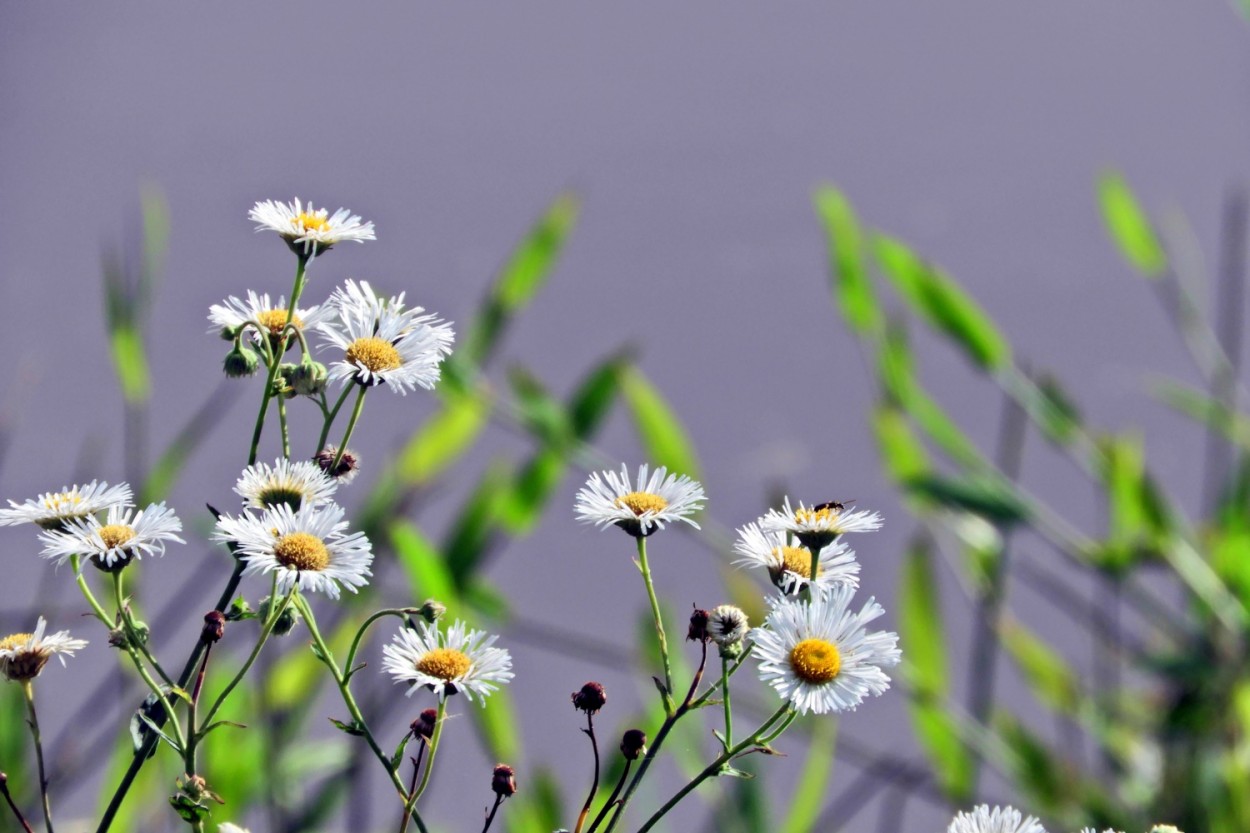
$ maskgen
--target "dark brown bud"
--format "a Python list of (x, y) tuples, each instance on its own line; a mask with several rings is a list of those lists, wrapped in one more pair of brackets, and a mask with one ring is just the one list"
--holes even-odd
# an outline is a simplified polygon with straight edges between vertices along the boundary
[(646, 735), (642, 730), (636, 729), (630, 729), (624, 733), (620, 747), (622, 754), (629, 760), (635, 760), (641, 755), (646, 754)]
[(226, 619), (223, 613), (214, 609), (204, 616), (204, 623), (201, 635), (201, 640), (207, 644), (215, 643), (223, 638)]
[(707, 627), (709, 619), (709, 611), (695, 608), (690, 617), (687, 638), (688, 641), (706, 642), (708, 638), (708, 634)]
[(410, 724), (410, 730), (415, 738), (424, 738), (428, 739), (432, 737), (437, 720), (437, 711), (434, 709), (427, 709), (422, 711), (419, 717)]
[(517, 786), (512, 766), (500, 763), (496, 765), (493, 771), (491, 789), (497, 795), (504, 798), (514, 795), (517, 791)]
[(345, 484), (350, 482), (356, 476), (359, 466), (359, 461), (356, 455), (349, 449), (345, 449), (337, 465), (333, 464), (338, 454), (338, 449), (334, 446), (327, 446), (316, 454), (313, 459), (328, 476)]
[(571, 697), (575, 709), (591, 714), (597, 713), (606, 703), (606, 691), (600, 683), (592, 681), (585, 683), (578, 692), (574, 692)]

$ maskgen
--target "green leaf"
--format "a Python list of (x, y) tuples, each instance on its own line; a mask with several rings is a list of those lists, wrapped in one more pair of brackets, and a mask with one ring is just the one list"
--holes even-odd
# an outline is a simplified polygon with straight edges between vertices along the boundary
[(397, 468), (399, 476), (405, 485), (421, 486), (429, 484), (468, 451), (487, 423), (490, 412), (490, 401), (484, 396), (465, 394), (448, 396), (444, 402), (443, 408), (414, 433), (399, 454)]
[(620, 390), (622, 374), (630, 363), (627, 355), (620, 354), (609, 358), (593, 369), (579, 384), (569, 400), (567, 418), (574, 436), (584, 440), (595, 434), (611, 410)]
[(1099, 177), (1097, 188), (1102, 217), (1109, 233), (1121, 254), (1132, 266), (1149, 278), (1160, 278), (1167, 267), (1167, 256), (1147, 216), (1124, 178), (1118, 172), (1106, 172)]
[(903, 485), (910, 493), (949, 509), (961, 509), (1002, 524), (1016, 524), (1026, 522), (1029, 518), (1028, 509), (1007, 483), (997, 478), (981, 475), (968, 475), (961, 477), (945, 477), (938, 475), (927, 475), (910, 480)]
[(564, 454), (558, 450), (546, 449), (534, 455), (522, 468), (499, 503), (498, 520), (502, 527), (513, 535), (529, 534), (541, 519), (543, 511), (561, 480), (567, 468)]
[(1047, 645), (1017, 622), (1007, 620), (1000, 624), (1000, 636), (1004, 646), (1016, 661), (1035, 696), (1043, 703), (1052, 709), (1070, 716), (1075, 716), (1079, 708), (1081, 697), (1080, 685), (1067, 662)]
[(916, 255), (901, 242), (879, 234), (873, 239), (876, 258), (886, 275), (890, 277), (901, 295), (930, 326), (947, 335), (980, 367), (987, 370), (1002, 368), (1011, 362), (1010, 347), (981, 308), (948, 276)]
[(1201, 424), (1218, 432), (1242, 447), (1250, 449), (1250, 418), (1243, 414), (1232, 411), (1223, 403), (1204, 392), (1185, 385), (1164, 379), (1151, 384), (1151, 393), (1161, 402)]
[(829, 254), (829, 267), (834, 292), (845, 320), (852, 330), (861, 333), (878, 331), (883, 325), (883, 318), (865, 262), (863, 235), (853, 209), (841, 191), (832, 186), (819, 186), (813, 197), (815, 208), (825, 230)]
[(579, 199), (569, 191), (559, 194), (512, 255), (501, 274), (495, 290), (495, 296), (503, 308), (510, 312), (517, 310), (531, 300), (551, 272), (566, 241), (578, 218), (580, 207)]
[(500, 510), (512, 482), (510, 467), (505, 461), (495, 461), (480, 478), (477, 487), (463, 506), (448, 532), (442, 547), (446, 563), (458, 587), (463, 585), (474, 572), (486, 553), (487, 548), (497, 537)]
[(571, 432), (563, 405), (548, 393), (538, 378), (523, 367), (513, 366), (508, 375), (513, 392), (516, 398), (517, 416), (528, 431), (547, 445), (562, 445), (567, 442)]
[(944, 696), (948, 689), (947, 668), (950, 662), (945, 649), (947, 642), (942, 621), (937, 581), (934, 571), (931, 544), (927, 539), (920, 538), (912, 542), (906, 554), (901, 576), (899, 633), (901, 642), (908, 646), (906, 668), (908, 680), (915, 690), (929, 696)]
[(1081, 424), (1081, 418), (1078, 409), (1054, 377), (1044, 376), (1038, 380), (1035, 390), (1036, 398), (1028, 412), (1047, 438), (1059, 446), (1067, 445), (1076, 436)]
[(405, 520), (396, 520), (390, 526), (390, 541), (400, 565), (408, 577), (410, 585), (410, 598), (415, 600), (434, 599), (445, 605), (453, 616), (457, 613), (460, 601), (455, 579), (441, 555), (431, 542), (425, 538), (417, 527)]
[(826, 799), (826, 789), (833, 768), (837, 734), (837, 722), (829, 719), (818, 719), (810, 722), (808, 750), (798, 782), (791, 794), (788, 812), (779, 833), (808, 833), (813, 830)]
[(685, 429), (657, 390), (636, 367), (624, 369), (621, 377), (622, 389), (642, 445), (649, 459), (654, 465), (666, 467), (670, 473), (683, 474), (696, 480), (700, 479), (697, 457)]
[(931, 471), (925, 447), (915, 435), (902, 411), (896, 407), (886, 404), (880, 404), (874, 410), (872, 417), (872, 426), (880, 454), (888, 471), (895, 483), (902, 483), (925, 475)]
[(119, 381), (124, 399), (131, 404), (141, 404), (149, 398), (151, 389), (150, 376), (142, 337), (135, 326), (129, 323), (116, 322), (110, 329), (109, 338), (110, 351), (117, 377)]
[(1065, 767), (1044, 743), (1014, 717), (1005, 713), (999, 713), (995, 720), (995, 729), (1012, 754), (1009, 769), (1014, 781), (1031, 800), (1031, 810), (1039, 814), (1058, 815), (1066, 804), (1076, 797)]

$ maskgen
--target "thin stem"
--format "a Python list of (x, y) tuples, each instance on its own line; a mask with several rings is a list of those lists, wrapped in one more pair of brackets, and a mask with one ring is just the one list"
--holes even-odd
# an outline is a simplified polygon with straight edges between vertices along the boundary
[(365, 398), (368, 388), (363, 385), (359, 385), (358, 395), (345, 432), (329, 471), (332, 472), (336, 471), (346, 451), (348, 443), (353, 433), (363, 409)]
[(120, 623), (130, 646), (150, 664), (165, 685), (172, 689), (177, 687), (169, 676), (147, 647), (145, 639), (140, 637), (129, 608), (124, 599), (123, 582), (123, 570), (112, 573), (117, 611), (117, 619)]
[(415, 794), (417, 780), (426, 746), (426, 738), (419, 736), (420, 747), (415, 758), (410, 758), (413, 764), (413, 770), (404, 805), (402, 809), (399, 833), (406, 833), (411, 817), (411, 796)]
[(495, 817), (497, 811), (504, 799), (504, 795), (500, 794), (497, 794), (494, 804), (486, 818), (482, 833), (487, 833)]
[(243, 664), (209, 709), (201, 725), (195, 734), (201, 737), (227, 699), (253, 665), (276, 624), (279, 619), (296, 597), (298, 586), (294, 584), (279, 606), (275, 608), (271, 605), (270, 615), (264, 623), (256, 644)]
[(21, 683), (27, 707), (28, 721), (31, 731), (36, 753), (41, 797), (46, 829), (48, 833), (54, 833), (48, 791), (48, 780), (45, 769), (44, 757), (39, 726), (34, 702), (33, 685), (32, 681), (26, 680)]
[(600, 775), (600, 758), (593, 723), (593, 712), (587, 710), (587, 729), (584, 730), (591, 742), (594, 762), (592, 785), (575, 826), (574, 833), (581, 833), (598, 790)]
[[(381, 749), (366, 722), (350, 690), (349, 682), (334, 660), (333, 655), (320, 632), (312, 610), (305, 599), (296, 592), (295, 601), (313, 638), (317, 651), (318, 657), (330, 671), (356, 727), (388, 774), (401, 799), (407, 806), (408, 796), (404, 784), (385, 752)], [(410, 814), (421, 833), (429, 833), (413, 801)], [(435, 729), (436, 736), (441, 726), (441, 711), (440, 719)]]
[(113, 573), (113, 583), (118, 617), (125, 631), (125, 640), (124, 649), (130, 657), (141, 678), (157, 698), (165, 714), (172, 722), (173, 732), (180, 754), (185, 754), (186, 742), (181, 725), (177, 719), (171, 704), (160, 684), (156, 682), (148, 671), (140, 652), (137, 633), (125, 611), (122, 572)]
[(764, 735), (777, 721), (788, 714), (789, 718), (782, 727), (783, 730), (795, 717), (790, 705), (787, 701), (753, 733), (737, 745), (730, 747), (681, 789), (639, 828), (638, 833), (647, 833), (660, 819), (706, 779), (719, 773), (728, 762), (748, 748), (758, 742), (766, 742), (776, 737), (778, 733), (768, 736)]
[(723, 703), (725, 734), (724, 744), (727, 748), (733, 745), (733, 734), (732, 713), (730, 697), (729, 678), (730, 674), (729, 667), (729, 661), (727, 657), (722, 656), (722, 669), (721, 684)]
[(316, 451), (319, 452), (325, 448), (326, 443), (331, 428), (348, 396), (352, 389), (352, 385), (345, 385), (333, 408), (327, 411), (325, 417), (321, 433), (317, 445)]
[(7, 786), (7, 774), (0, 772), (0, 791), (3, 795), (10, 808), (26, 833), (34, 833), (33, 829), (14, 801)]
[(647, 558), (646, 541), (645, 537), (640, 536), (636, 538), (638, 554), (638, 567), (643, 577), (655, 624), (664, 672), (665, 693), (663, 697), (666, 714), (671, 716), (673, 712), (672, 692), (673, 688), (671, 668), (666, 637), (661, 612), (654, 588)]
[(291, 455), (289, 431), (286, 412), (286, 397), (279, 395), (278, 410), (281, 440), (284, 458), (289, 459)]
[(359, 628), (349, 648), (344, 666), (346, 675), (351, 674), (360, 644), (367, 629), (376, 621), (387, 616), (396, 616), (406, 623), (408, 617), (414, 610), (410, 608), (393, 608), (378, 611), (368, 617)]
[(588, 829), (587, 833), (594, 833), (606, 816), (616, 802), (619, 795), (627, 780), (633, 761), (627, 758), (621, 775), (612, 792)]
[(429, 754), (421, 781), (416, 793), (411, 796), (410, 802), (414, 807), (426, 789), (432, 772), (436, 754), (438, 750), (443, 727), (446, 707), (446, 701), (440, 698), (435, 725), (429, 748)]
[(192, 734), (185, 757), (185, 771), (191, 775), (195, 775), (197, 767), (196, 762), (197, 734), (195, 730), (198, 720), (197, 715), (198, 703), (205, 678), (207, 666), (211, 655), (211, 642), (205, 651), (191, 696), (188, 711), (188, 726), (192, 729)]
[[(288, 336), (285, 326), (278, 340), (278, 344), (270, 360), (265, 386), (253, 432), (248, 465), (254, 465), (257, 459), (260, 441), (270, 400), (272, 396), (273, 388), (282, 356), (285, 352)], [(286, 326), (293, 320), (297, 303), (304, 287), (306, 276), (307, 256), (298, 255), (296, 275), (287, 312)]]
[(111, 630), (114, 625), (114, 620), (112, 620), (93, 594), (80, 566), (81, 560), (79, 555), (73, 554), (70, 559), (72, 568), (75, 574), (77, 583), (81, 591), (93, 610), (97, 618), (107, 627)]

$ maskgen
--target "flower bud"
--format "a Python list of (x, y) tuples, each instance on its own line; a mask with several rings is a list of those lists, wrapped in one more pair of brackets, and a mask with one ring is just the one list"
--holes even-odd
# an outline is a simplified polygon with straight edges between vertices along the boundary
[(204, 622), (201, 634), (201, 641), (207, 644), (215, 643), (221, 640), (224, 635), (225, 623), (226, 619), (224, 614), (216, 610), (206, 613), (203, 620)]
[[(283, 636), (289, 634), (301, 620), (301, 615), (294, 604), (288, 604), (279, 616), (270, 633), (275, 636)], [(259, 603), (258, 614), (262, 622), (267, 621), (270, 615), (272, 607), (275, 601), (272, 597), (266, 596)], [(280, 606), (283, 600), (278, 598), (275, 602)]]
[(296, 371), (298, 365), (291, 363), (283, 363), (279, 365), (278, 373), (273, 382), (272, 396), (290, 399), (296, 397), (296, 392), (292, 386), (291, 381), (293, 375)]
[(297, 364), (289, 375), (284, 377), (289, 385), (297, 395), (308, 396), (316, 396), (325, 390), (328, 378), (328, 371), (324, 364), (313, 361)]
[(426, 709), (421, 712), (419, 717), (410, 724), (410, 730), (414, 738), (423, 738), (428, 739), (432, 737), (437, 721), (437, 711), (434, 709)]
[(517, 788), (513, 767), (501, 763), (494, 767), (491, 788), (494, 793), (504, 799), (516, 794)]
[(447, 609), (444, 605), (433, 599), (427, 599), (417, 613), (429, 624), (433, 624), (445, 614)]
[(225, 620), (232, 622), (254, 617), (255, 615), (247, 601), (241, 596), (233, 601), (228, 609), (225, 613)]
[(709, 615), (708, 611), (696, 608), (690, 616), (687, 637), (687, 641), (692, 641), (705, 642), (708, 638), (708, 627)]
[(592, 681), (584, 684), (582, 688), (570, 696), (575, 709), (586, 712), (588, 715), (596, 713), (606, 704), (606, 691), (600, 683)]
[(255, 374), (259, 366), (259, 357), (254, 351), (240, 344), (236, 343), (234, 347), (227, 355), (223, 363), (223, 369), (226, 375), (231, 378), (240, 378), (249, 377)]
[(646, 735), (642, 730), (636, 729), (630, 729), (624, 733), (620, 747), (622, 753), (627, 760), (635, 760), (641, 755), (646, 754)]
[(337, 465), (333, 465), (339, 450), (334, 446), (327, 446), (315, 455), (314, 460), (325, 473), (332, 478), (344, 484), (348, 483), (357, 475), (359, 464), (358, 458), (349, 448), (344, 451)]

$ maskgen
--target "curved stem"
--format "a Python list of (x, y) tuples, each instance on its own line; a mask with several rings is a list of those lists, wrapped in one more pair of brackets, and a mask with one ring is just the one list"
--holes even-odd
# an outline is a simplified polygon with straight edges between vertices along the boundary
[(487, 833), (495, 817), (497, 811), (504, 799), (504, 795), (500, 794), (497, 794), (494, 804), (486, 818), (482, 833)]
[(165, 685), (171, 689), (178, 688), (148, 648), (145, 639), (140, 637), (132, 615), (124, 599), (123, 584), (123, 571), (112, 573), (113, 579), (117, 611), (117, 619), (121, 624), (125, 636), (130, 646), (150, 664)]
[[(253, 432), (248, 465), (254, 465), (257, 459), (260, 441), (270, 400), (282, 355), (284, 354), (288, 337), (285, 326), (276, 349), (271, 357), (264, 390)], [(307, 257), (299, 254), (295, 279), (287, 312), (286, 326), (292, 322), (299, 297), (302, 293), (306, 278)]]
[[(380, 747), (368, 726), (350, 690), (349, 682), (335, 661), (329, 647), (320, 632), (311, 608), (303, 597), (296, 593), (294, 602), (300, 610), (312, 636), (317, 650), (318, 657), (330, 671), (356, 727), (388, 774), (401, 799), (407, 807), (408, 795), (403, 782), (384, 751)], [(409, 812), (421, 833), (429, 832), (414, 803)], [(435, 730), (436, 736), (441, 726), (441, 713), (440, 720)], [(432, 756), (427, 768), (432, 763)]]
[(14, 801), (10, 792), (7, 786), (7, 774), (0, 772), (0, 791), (11, 810), (21, 825), (25, 833), (34, 833), (29, 821), (24, 816)]
[(438, 749), (444, 722), (446, 706), (445, 700), (440, 699), (435, 725), (429, 748), (429, 753), (424, 772), (418, 790), (410, 797), (410, 804), (414, 806), (426, 789), (432, 772), (436, 753)]
[(325, 416), (321, 433), (317, 445), (316, 451), (319, 452), (325, 448), (328, 437), (333, 424), (337, 417), (351, 390), (351, 385), (345, 385), (333, 408), (325, 412)]
[(627, 780), (633, 761), (627, 758), (620, 777), (612, 792), (588, 829), (587, 833), (593, 833), (603, 821), (607, 814), (612, 808), (621, 792)]
[(76, 581), (81, 591), (93, 610), (97, 618), (110, 630), (114, 627), (114, 623), (92, 592), (84, 574), (81, 569), (81, 557), (76, 554), (70, 557), (71, 565), (76, 577)]
[(33, 684), (31, 680), (26, 680), (21, 683), (27, 707), (28, 721), (31, 731), (36, 753), (41, 798), (47, 833), (54, 833), (48, 791), (48, 779), (46, 773), (40, 731), (34, 703)]
[(636, 537), (638, 554), (638, 567), (643, 577), (652, 611), (663, 665), (665, 689), (663, 700), (666, 713), (671, 716), (673, 711), (672, 693), (673, 689), (671, 668), (666, 637), (661, 612), (654, 588), (647, 558), (646, 540), (643, 536)]
[(360, 644), (367, 629), (376, 621), (387, 616), (395, 616), (405, 622), (412, 609), (404, 608), (392, 608), (378, 611), (368, 617), (359, 628), (349, 648), (344, 666), (344, 673), (350, 677), (355, 660)]
[(338, 468), (362, 411), (368, 388), (360, 384), (358, 395), (343, 438), (338, 449), (329, 471), (334, 472)]
[(594, 763), (592, 785), (575, 826), (574, 833), (581, 833), (598, 790), (600, 774), (600, 760), (597, 742), (593, 724), (593, 712), (587, 711), (587, 721), (588, 725), (585, 732), (591, 740)]

